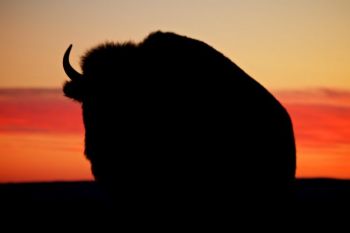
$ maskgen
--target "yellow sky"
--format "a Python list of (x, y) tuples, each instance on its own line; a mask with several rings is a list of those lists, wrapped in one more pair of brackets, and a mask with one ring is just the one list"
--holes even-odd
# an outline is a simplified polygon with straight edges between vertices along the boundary
[(107, 1), (77, 0), (48, 1), (42, 0), (0, 0), (0, 64), (0, 87), (59, 87), (65, 79), (61, 63), (63, 53), (69, 44), (73, 42), (72, 63), (78, 66), (78, 60), (85, 50), (101, 42), (109, 41), (142, 40), (149, 32), (160, 29), (174, 32), (205, 41), (226, 55), (265, 86), (273, 89), (321, 87), (350, 89), (350, 1), (346, 0), (179, 0), (130, 0), (126, 1), (116, 0)]

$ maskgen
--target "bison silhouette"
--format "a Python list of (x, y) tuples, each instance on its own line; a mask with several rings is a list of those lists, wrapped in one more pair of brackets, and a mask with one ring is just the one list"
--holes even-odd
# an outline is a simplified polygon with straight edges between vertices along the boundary
[(118, 205), (130, 208), (190, 208), (197, 209), (206, 206), (228, 206), (236, 202), (251, 203), (268, 202), (287, 197), (295, 180), (296, 159), (295, 144), (292, 124), (289, 115), (283, 106), (262, 86), (226, 57), (222, 54), (203, 42), (173, 33), (157, 31), (152, 33), (140, 43), (107, 43), (97, 46), (86, 53), (81, 62), (82, 73), (77, 72), (69, 63), (69, 57), (72, 45), (67, 49), (63, 59), (64, 70), (70, 80), (65, 83), (63, 90), (66, 96), (81, 103), (85, 130), (85, 153), (92, 166), (92, 172), (97, 182), (108, 191)]

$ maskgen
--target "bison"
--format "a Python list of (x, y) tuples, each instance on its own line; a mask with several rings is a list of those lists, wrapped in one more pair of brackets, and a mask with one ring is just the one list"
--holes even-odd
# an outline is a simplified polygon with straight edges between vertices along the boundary
[(237, 203), (258, 203), (284, 199), (289, 194), (295, 178), (296, 160), (295, 143), (291, 119), (285, 109), (273, 95), (225, 56), (210, 46), (203, 42), (173, 33), (157, 31), (150, 34), (142, 42), (106, 43), (93, 48), (84, 55), (81, 62), (82, 73), (77, 72), (70, 64), (69, 57), (72, 45), (66, 51), (63, 58), (63, 67), (70, 80), (64, 83), (64, 95), (81, 103), (85, 132), (85, 153), (91, 164), (93, 174), (97, 182), (105, 188), (118, 205), (133, 209), (151, 208), (174, 209), (181, 209), (219, 208)]

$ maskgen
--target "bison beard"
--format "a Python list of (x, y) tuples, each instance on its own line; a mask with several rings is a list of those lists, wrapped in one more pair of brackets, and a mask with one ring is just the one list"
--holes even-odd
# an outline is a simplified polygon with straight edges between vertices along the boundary
[(82, 58), (82, 75), (75, 71), (70, 65), (68, 59), (71, 47), (67, 51), (64, 57), (64, 69), (71, 80), (65, 83), (64, 92), (66, 96), (82, 103), (85, 131), (85, 153), (92, 165), (92, 171), (97, 181), (110, 192), (119, 208), (136, 209), (140, 210), (149, 208), (173, 211), (182, 209), (211, 210), (219, 208), (232, 208), (237, 203), (243, 203), (247, 206), (254, 206), (258, 204), (285, 201), (293, 184), (296, 164), (294, 135), (290, 117), (281, 104), (265, 89), (226, 57), (203, 42), (171, 33), (156, 32), (151, 34), (141, 43), (105, 43), (91, 50)]

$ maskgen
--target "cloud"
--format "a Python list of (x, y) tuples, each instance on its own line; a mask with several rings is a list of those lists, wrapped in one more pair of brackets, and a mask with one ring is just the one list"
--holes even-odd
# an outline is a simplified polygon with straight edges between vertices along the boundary
[[(350, 146), (350, 91), (330, 89), (312, 89), (308, 90), (277, 90), (273, 92), (279, 101), (286, 107), (292, 118), (297, 141), (299, 147), (325, 147), (341, 145), (345, 144)], [(4, 89), (0, 91), (0, 132), (10, 132), (33, 133), (37, 132), (56, 133), (83, 133), (83, 127), (80, 104), (72, 101), (63, 96), (62, 90), (54, 89)]]
[(274, 94), (286, 108), (290, 114), (292, 118), (295, 133), (297, 149), (297, 177), (324, 177), (343, 178), (350, 179), (350, 91), (330, 89), (312, 89), (310, 90), (293, 90), (275, 91)]
[(312, 89), (310, 90), (300, 90), (274, 91), (275, 95), (285, 107), (286, 107), (292, 118), (296, 136), (299, 146), (304, 147), (336, 147), (342, 145), (350, 145), (350, 91), (329, 89)]
[(37, 132), (54, 133), (83, 133), (83, 128), (81, 114), (80, 105), (65, 98), (60, 90), (56, 89), (2, 89), (0, 92), (0, 132), (10, 132), (33, 133)]
[[(14, 159), (19, 156), (26, 157), (30, 147), (30, 157), (41, 152), (42, 155), (56, 153), (52, 160), (56, 164), (72, 164), (70, 160), (73, 152), (80, 156), (83, 142), (83, 126), (80, 105), (64, 97), (60, 90), (25, 89), (21, 90), (11, 89), (0, 89), (0, 135), (4, 141), (2, 146), (3, 154), (11, 155), (7, 161), (19, 161), (24, 159)], [(272, 92), (280, 102), (286, 107), (292, 118), (297, 146), (297, 176), (302, 177), (315, 177), (319, 176), (341, 178), (350, 178), (350, 91), (330, 89), (310, 89), (308, 90), (276, 90)], [(38, 140), (55, 137), (56, 142), (50, 143), (46, 140)], [(67, 135), (81, 139), (72, 141)], [(16, 151), (23, 144), (26, 150)], [(66, 156), (68, 152), (71, 156)]]

